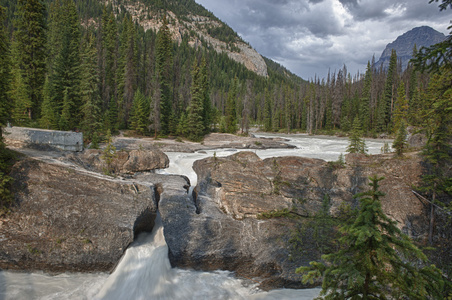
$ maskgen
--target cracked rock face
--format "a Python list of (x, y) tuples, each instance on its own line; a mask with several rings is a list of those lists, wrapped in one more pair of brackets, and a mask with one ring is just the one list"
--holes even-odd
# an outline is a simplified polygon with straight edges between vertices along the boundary
[(12, 171), (16, 204), (10, 213), (0, 219), (0, 269), (7, 269), (62, 271), (109, 271), (116, 265), (125, 250), (138, 232), (152, 230), (157, 209), (157, 204), (154, 194), (154, 185), (150, 183), (139, 183), (115, 179), (56, 164), (51, 164), (28, 158), (17, 162)]
[(264, 288), (291, 287), (302, 287), (301, 278), (295, 271), (297, 267), (309, 264), (314, 258), (313, 249), (314, 241), (304, 241), (306, 248), (302, 257), (291, 260), (289, 240), (292, 232), (300, 221), (289, 219), (279, 219), (259, 220), (255, 218), (260, 212), (293, 207), (299, 215), (311, 216), (321, 208), (323, 196), (327, 193), (331, 199), (330, 211), (334, 215), (341, 203), (346, 202), (353, 206), (358, 202), (352, 198), (355, 193), (368, 190), (368, 177), (375, 174), (387, 177), (381, 184), (381, 190), (388, 194), (381, 202), (386, 213), (399, 222), (400, 227), (409, 234), (422, 237), (426, 232), (422, 205), (411, 192), (411, 184), (415, 184), (420, 178), (420, 161), (417, 157), (407, 160), (394, 159), (390, 156), (371, 156), (347, 155), (347, 167), (340, 169), (335, 169), (324, 160), (296, 157), (281, 157), (262, 160), (251, 152), (241, 152), (228, 157), (212, 157), (195, 162), (194, 169), (198, 175), (198, 183), (195, 200), (176, 198), (161, 198), (159, 206), (163, 221), (165, 238), (168, 244), (170, 260), (173, 266), (207, 270), (224, 269), (234, 271), (236, 275), (248, 278), (258, 278)]

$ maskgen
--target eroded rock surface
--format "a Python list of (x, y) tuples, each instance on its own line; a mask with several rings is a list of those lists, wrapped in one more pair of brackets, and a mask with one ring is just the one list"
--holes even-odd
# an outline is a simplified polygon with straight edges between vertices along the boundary
[[(387, 177), (381, 184), (381, 188), (387, 195), (382, 201), (384, 210), (394, 219), (398, 221), (401, 228), (409, 234), (418, 237), (425, 235), (423, 208), (421, 203), (411, 192), (411, 185), (418, 182), (420, 173), (419, 158), (415, 155), (409, 159), (394, 159), (392, 155), (374, 156), (348, 155), (346, 168), (336, 169), (330, 164), (322, 160), (296, 157), (271, 158), (262, 160), (251, 152), (241, 152), (225, 158), (212, 157), (195, 162), (194, 169), (198, 175), (197, 197), (195, 203), (189, 204), (178, 198), (168, 201), (162, 200), (159, 207), (165, 228), (165, 237), (170, 250), (170, 260), (174, 266), (207, 270), (224, 269), (236, 271), (237, 275), (249, 278), (259, 277), (265, 287), (301, 287), (300, 276), (294, 273), (297, 266), (308, 264), (313, 258), (309, 253), (297, 260), (291, 261), (288, 241), (297, 221), (286, 219), (257, 220), (256, 216), (261, 212), (294, 207), (294, 211), (303, 216), (311, 216), (320, 209), (323, 197), (327, 194), (331, 197), (331, 213), (335, 214), (344, 201), (354, 206), (358, 203), (353, 194), (368, 189), (368, 177), (375, 174)], [(306, 241), (307, 249), (312, 246), (313, 241)]]
[(0, 269), (11, 269), (59, 271), (107, 271), (112, 269), (119, 260), (126, 248), (134, 239), (135, 233), (152, 230), (157, 208), (157, 202), (154, 196), (154, 183), (140, 183), (110, 178), (60, 165), (47, 163), (29, 158), (24, 158), (15, 165), (11, 174), (14, 179), (14, 191), (17, 204), (9, 214), (0, 219)]
[[(146, 150), (132, 150), (128, 151), (124, 150), (116, 152), (116, 156), (113, 160), (110, 168), (113, 173), (122, 174), (132, 174), (138, 172), (146, 172), (158, 169), (163, 169), (169, 167), (169, 161), (168, 156), (158, 149), (152, 149)], [(102, 150), (90, 149), (81, 153), (73, 154), (69, 154), (68, 159), (89, 170), (92, 170), (98, 172), (104, 172), (108, 169), (104, 159), (101, 158), (103, 154)]]

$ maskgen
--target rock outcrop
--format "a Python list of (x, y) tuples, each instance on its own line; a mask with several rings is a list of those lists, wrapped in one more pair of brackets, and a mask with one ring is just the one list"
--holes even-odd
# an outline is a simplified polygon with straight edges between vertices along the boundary
[[(117, 153), (111, 164), (110, 169), (113, 172), (117, 174), (133, 174), (137, 172), (146, 172), (158, 169), (168, 168), (169, 164), (168, 156), (158, 149), (149, 150), (134, 150), (128, 151), (124, 150), (115, 152)], [(102, 150), (90, 149), (80, 153), (68, 155), (68, 159), (86, 169), (101, 173), (107, 171), (107, 164), (102, 158)]]
[[(412, 194), (410, 186), (419, 180), (420, 170), (420, 159), (415, 155), (406, 160), (395, 159), (390, 155), (377, 156), (347, 155), (347, 167), (337, 169), (323, 160), (296, 157), (281, 157), (262, 160), (252, 152), (242, 152), (225, 158), (209, 158), (195, 162), (194, 169), (198, 175), (198, 184), (196, 188), (196, 198), (192, 203), (177, 199), (167, 201), (161, 200), (159, 207), (165, 228), (165, 237), (169, 247), (171, 263), (175, 266), (207, 270), (224, 269), (235, 271), (237, 275), (252, 278), (260, 277), (264, 287), (301, 287), (300, 276), (295, 273), (295, 268), (301, 265), (307, 265), (314, 257), (308, 253), (298, 260), (291, 260), (288, 241), (297, 221), (286, 219), (259, 220), (255, 218), (261, 212), (294, 207), (294, 212), (306, 217), (311, 216), (320, 209), (323, 197), (327, 194), (331, 197), (331, 213), (335, 214), (343, 201), (354, 207), (358, 202), (352, 196), (358, 192), (368, 189), (368, 176), (376, 174), (387, 177), (381, 184), (381, 190), (387, 194), (382, 201), (383, 208), (399, 225), (406, 233), (419, 237), (425, 233), (425, 229), (422, 225), (423, 213), (422, 203)], [(308, 250), (309, 240), (306, 244)]]
[(50, 164), (29, 158), (15, 164), (11, 173), (14, 180), (14, 188), (16, 205), (9, 214), (2, 218), (0, 224), (0, 269), (22, 269), (29, 270), (38, 269), (52, 271), (106, 271), (112, 269), (119, 260), (126, 248), (134, 239), (136, 233), (144, 230), (148, 231), (152, 229), (157, 207), (153, 184), (142, 184), (109, 178), (60, 165)]

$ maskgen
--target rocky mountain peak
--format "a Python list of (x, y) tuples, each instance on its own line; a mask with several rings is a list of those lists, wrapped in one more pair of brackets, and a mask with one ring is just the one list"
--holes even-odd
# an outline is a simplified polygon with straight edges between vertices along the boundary
[(402, 60), (402, 69), (406, 68), (410, 59), (412, 58), (413, 51), (415, 44), (418, 50), (422, 47), (428, 47), (432, 45), (443, 41), (446, 37), (445, 35), (428, 26), (423, 26), (414, 28), (407, 32), (401, 35), (394, 41), (388, 44), (385, 49), (382, 53), (380, 59), (377, 61), (376, 66), (379, 67), (382, 63), (384, 68), (388, 68), (392, 49), (396, 50), (398, 60)]

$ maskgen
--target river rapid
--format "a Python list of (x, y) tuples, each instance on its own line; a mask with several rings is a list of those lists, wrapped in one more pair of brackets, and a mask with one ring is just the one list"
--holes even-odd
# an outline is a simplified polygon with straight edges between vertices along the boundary
[[(112, 274), (102, 273), (89, 274), (83, 273), (66, 273), (53, 276), (42, 273), (28, 273), (0, 271), (0, 300), (25, 299), (56, 299), (60, 300), (79, 299), (107, 300), (148, 299), (265, 299), (296, 299), (305, 300), (312, 299), (318, 295), (319, 289), (294, 290), (286, 289), (264, 292), (258, 289), (253, 281), (237, 279), (233, 273), (225, 271), (204, 272), (171, 268), (168, 256), (168, 248), (165, 241), (159, 214), (153, 232), (141, 234), (127, 250), (120, 262)], [(256, 137), (282, 137), (288, 139), (288, 143), (298, 148), (291, 149), (251, 150), (263, 159), (278, 156), (299, 156), (324, 159), (330, 161), (337, 160), (340, 154), (345, 152), (348, 143), (347, 139), (328, 137), (314, 137), (303, 135), (284, 135), (256, 134)], [(227, 156), (242, 150), (228, 149), (219, 149), (192, 153), (166, 152), (170, 160), (170, 165), (168, 169), (160, 170), (159, 173), (185, 175), (190, 179), (192, 186), (196, 185), (197, 178), (192, 166), (194, 161), (215, 155), (220, 156)], [(384, 144), (384, 140), (365, 140), (370, 154), (375, 154), (379, 153)]]

